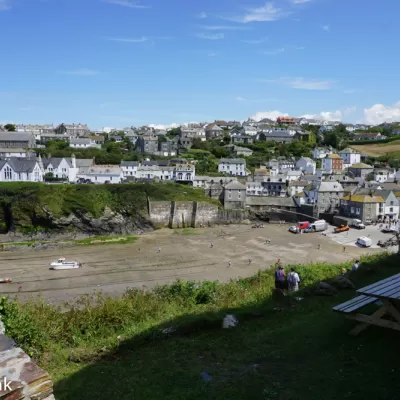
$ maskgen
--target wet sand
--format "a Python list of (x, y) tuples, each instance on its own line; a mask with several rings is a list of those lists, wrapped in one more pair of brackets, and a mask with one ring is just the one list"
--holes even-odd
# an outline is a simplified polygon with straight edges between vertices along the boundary
[[(376, 250), (366, 250), (354, 247), (343, 253), (343, 246), (318, 233), (312, 234), (295, 235), (288, 232), (286, 225), (267, 225), (263, 228), (254, 229), (249, 226), (237, 225), (198, 229), (191, 234), (177, 234), (172, 230), (165, 229), (140, 236), (136, 243), (124, 245), (79, 246), (63, 249), (0, 253), (0, 277), (11, 277), (14, 283), (0, 285), (0, 294), (17, 294), (22, 301), (33, 296), (41, 296), (49, 302), (56, 303), (72, 299), (77, 296), (99, 290), (111, 295), (119, 295), (128, 288), (143, 287), (151, 288), (158, 284), (170, 283), (178, 278), (185, 280), (215, 280), (226, 281), (232, 278), (251, 276), (260, 269), (268, 268), (280, 258), (284, 264), (296, 264), (318, 262), (338, 263)], [(83, 263), (83, 268), (64, 271), (49, 271), (49, 264), (60, 256)], [(271, 243), (266, 245), (266, 239), (271, 239)], [(215, 247), (210, 248), (211, 241)], [(249, 266), (249, 258), (253, 259)]]

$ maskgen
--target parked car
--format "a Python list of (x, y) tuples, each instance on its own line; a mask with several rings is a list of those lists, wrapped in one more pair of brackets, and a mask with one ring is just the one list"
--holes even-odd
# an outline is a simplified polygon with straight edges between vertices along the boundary
[(362, 222), (362, 221), (358, 219), (354, 219), (352, 222), (352, 226), (357, 229), (365, 229), (366, 227)]
[(310, 222), (308, 221), (302, 221), (304, 222), (300, 222), (295, 226), (291, 226), (289, 229), (290, 232), (297, 233), (303, 230), (305, 231), (310, 225)]
[(345, 225), (341, 224), (340, 226), (334, 229), (335, 234), (336, 233), (339, 233), (349, 231), (349, 229), (350, 229), (348, 225)]

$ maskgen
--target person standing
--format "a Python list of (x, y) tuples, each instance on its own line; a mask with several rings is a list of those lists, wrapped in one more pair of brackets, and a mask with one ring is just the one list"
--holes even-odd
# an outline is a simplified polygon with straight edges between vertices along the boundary
[(284, 289), (285, 273), (283, 266), (278, 262), (278, 267), (275, 271), (275, 288), (278, 289)]
[(292, 267), (288, 276), (288, 287), (289, 291), (297, 291), (299, 290), (299, 286), (300, 280), (299, 276)]
[(359, 266), (359, 260), (356, 260), (352, 267), (351, 271), (354, 272), (358, 270)]

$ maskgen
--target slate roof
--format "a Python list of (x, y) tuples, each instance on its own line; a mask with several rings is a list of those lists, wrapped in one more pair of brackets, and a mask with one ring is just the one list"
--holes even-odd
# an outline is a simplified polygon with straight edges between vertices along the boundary
[[(53, 167), (54, 168), (58, 168), (58, 167), (64, 158), (52, 157), (50, 158), (43, 158), (43, 164), (46, 169), (50, 163)], [(71, 158), (67, 157), (65, 157), (66, 162), (68, 163), (69, 167), (72, 167), (72, 163)]]
[(373, 166), (363, 163), (359, 163), (355, 164), (352, 164), (350, 167), (350, 168), (355, 169), (373, 169)]
[(25, 172), (31, 173), (34, 169), (37, 163), (37, 159), (31, 160), (24, 158), (11, 158), (8, 160), (0, 160), (0, 169), (4, 167), (5, 164), (8, 164), (15, 172), (20, 173), (27, 173)]
[(384, 203), (384, 199), (380, 196), (360, 195), (355, 195), (349, 194), (351, 195), (344, 196), (342, 200), (360, 203)]
[(92, 159), (76, 159), (76, 165), (78, 168), (89, 167), (93, 165), (94, 164), (94, 160)]
[(121, 167), (126, 167), (130, 166), (134, 167), (139, 165), (140, 164), (136, 161), (121, 161)]
[(240, 158), (236, 158), (229, 159), (225, 158), (221, 158), (219, 162), (219, 163), (234, 164), (245, 164), (245, 160)]
[(233, 181), (229, 183), (225, 186), (225, 189), (232, 190), (241, 190), (246, 189), (246, 186), (237, 181)]

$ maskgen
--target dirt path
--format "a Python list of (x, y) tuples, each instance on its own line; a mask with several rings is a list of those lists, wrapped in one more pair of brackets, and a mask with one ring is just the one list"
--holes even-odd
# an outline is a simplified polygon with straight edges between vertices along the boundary
[[(331, 242), (328, 238), (318, 234), (293, 235), (287, 231), (287, 226), (269, 225), (264, 228), (254, 229), (248, 226), (235, 226), (198, 229), (190, 234), (178, 234), (170, 230), (162, 230), (141, 236), (135, 244), (74, 247), (61, 250), (48, 250), (17, 253), (13, 252), (0, 253), (0, 277), (11, 277), (14, 283), (0, 285), (0, 291), (4, 294), (16, 294), (22, 300), (41, 294), (48, 302), (59, 302), (71, 299), (79, 295), (99, 290), (112, 295), (120, 294), (130, 287), (153, 287), (158, 284), (169, 283), (179, 277), (185, 280), (215, 280), (226, 281), (232, 278), (245, 277), (271, 265), (279, 258), (286, 264), (320, 262), (328, 261), (334, 263), (359, 256), (367, 251), (355, 247), (343, 254), (341, 245)], [(60, 256), (83, 262), (83, 268), (77, 270), (61, 271), (50, 271), (47, 266)], [(266, 245), (266, 239), (271, 239), (271, 243)], [(210, 242), (214, 242), (214, 247), (210, 248)], [(251, 266), (247, 261), (252, 258)]]

